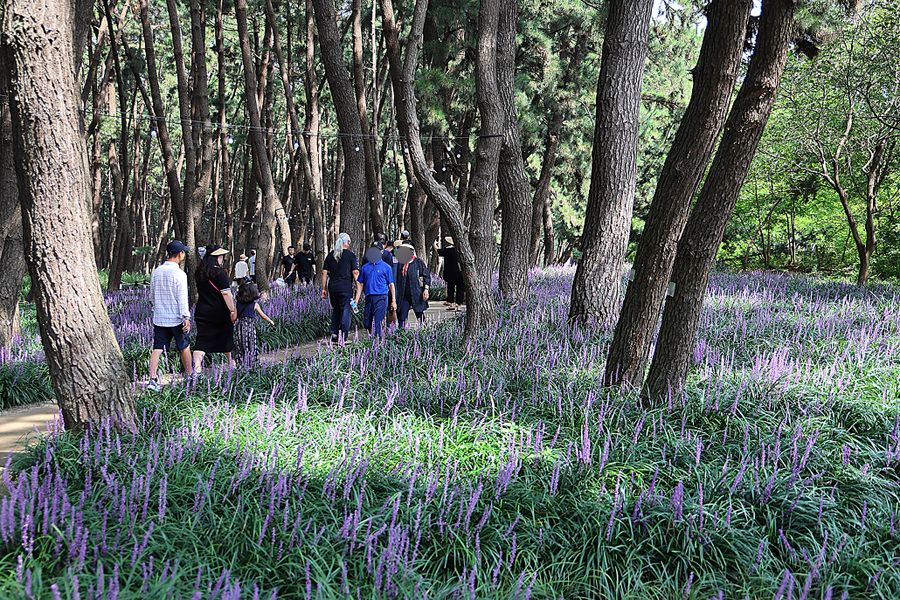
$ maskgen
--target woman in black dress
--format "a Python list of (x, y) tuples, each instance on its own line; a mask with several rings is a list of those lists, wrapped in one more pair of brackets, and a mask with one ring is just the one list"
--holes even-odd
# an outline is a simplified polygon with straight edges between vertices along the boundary
[(204, 257), (194, 273), (198, 291), (198, 298), (194, 315), (197, 331), (193, 355), (194, 373), (201, 372), (203, 359), (206, 353), (225, 353), (230, 366), (234, 367), (231, 355), (234, 346), (233, 333), (236, 310), (230, 287), (230, 282), (226, 271), (222, 268), (223, 256), (229, 252), (216, 245), (207, 245)]

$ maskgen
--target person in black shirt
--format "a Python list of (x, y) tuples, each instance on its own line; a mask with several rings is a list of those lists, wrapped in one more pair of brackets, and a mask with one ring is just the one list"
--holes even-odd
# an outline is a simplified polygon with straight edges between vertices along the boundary
[(312, 282), (315, 268), (315, 257), (308, 243), (303, 243), (302, 252), (294, 257), (294, 264), (295, 272), (301, 284), (308, 284)]
[(350, 236), (346, 233), (340, 233), (336, 241), (333, 252), (329, 253), (325, 261), (322, 272), (322, 298), (331, 298), (332, 316), (330, 331), (332, 343), (338, 343), (340, 333), (345, 341), (348, 337), (351, 320), (351, 301), (358, 288), (359, 263), (356, 255), (349, 249), (351, 241)]
[(438, 255), (444, 258), (443, 275), (447, 285), (447, 303), (449, 306), (448, 310), (452, 310), (459, 311), (465, 299), (465, 284), (458, 263), (457, 251), (453, 243), (452, 238), (448, 236), (444, 238), (445, 243), (443, 247), (439, 247), (436, 240), (433, 245)]
[(283, 257), (282, 262), (282, 277), (288, 286), (292, 286), (296, 280), (295, 261), (294, 257), (295, 251), (295, 247), (291, 246), (288, 249), (288, 254)]

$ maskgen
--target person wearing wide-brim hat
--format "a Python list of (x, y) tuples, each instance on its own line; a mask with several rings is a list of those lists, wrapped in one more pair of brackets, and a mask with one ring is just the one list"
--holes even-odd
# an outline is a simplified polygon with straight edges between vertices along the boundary
[(245, 254), (241, 254), (238, 259), (234, 266), (234, 272), (235, 280), (240, 283), (247, 279), (249, 272), (249, 266), (247, 262), (247, 258)]
[(198, 290), (198, 298), (194, 315), (197, 331), (193, 355), (194, 373), (201, 372), (204, 355), (208, 353), (224, 353), (228, 360), (229, 366), (233, 366), (231, 355), (234, 344), (234, 322), (236, 318), (236, 309), (227, 273), (222, 267), (224, 256), (229, 252), (214, 243), (206, 247), (205, 255), (195, 272), (195, 278)]
[(447, 285), (447, 300), (445, 303), (450, 311), (459, 311), (465, 299), (465, 284), (458, 263), (458, 255), (452, 237), (448, 236), (444, 238), (443, 247), (439, 247), (437, 241), (434, 242), (433, 246), (438, 255), (444, 259), (443, 276)]
[(395, 284), (397, 309), (397, 320), (398, 328), (404, 329), (408, 318), (408, 313), (411, 308), (420, 322), (421, 322), (428, 307), (429, 289), (431, 282), (431, 276), (424, 261), (416, 256), (414, 246), (399, 240), (395, 245), (395, 256), (399, 259)]

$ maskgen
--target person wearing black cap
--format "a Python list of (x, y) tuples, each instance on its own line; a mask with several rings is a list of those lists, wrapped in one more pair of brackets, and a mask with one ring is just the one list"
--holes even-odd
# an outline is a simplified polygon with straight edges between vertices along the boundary
[(153, 344), (150, 361), (150, 381), (147, 388), (153, 391), (159, 391), (161, 387), (157, 377), (159, 358), (164, 350), (168, 349), (173, 338), (181, 355), (186, 374), (192, 371), (192, 359), (189, 345), (190, 315), (188, 300), (188, 285), (187, 276), (180, 266), (189, 248), (177, 240), (167, 244), (167, 259), (162, 265), (155, 269), (151, 277), (150, 296), (153, 307)]
[(234, 324), (237, 314), (228, 276), (222, 265), (224, 256), (228, 251), (215, 244), (207, 245), (204, 258), (195, 271), (195, 275), (198, 291), (198, 299), (194, 313), (197, 329), (193, 358), (195, 373), (199, 373), (202, 368), (203, 359), (206, 353), (224, 353), (228, 360), (229, 366), (233, 366), (231, 354), (234, 344), (233, 336)]
[(295, 271), (301, 284), (308, 284), (313, 281), (315, 266), (315, 257), (312, 251), (309, 243), (304, 243), (302, 247), (302, 252), (295, 256), (294, 261)]
[(287, 286), (291, 286), (295, 283), (297, 274), (296, 272), (295, 257), (295, 248), (291, 245), (288, 249), (288, 254), (283, 257), (281, 262), (282, 270), (282, 275), (281, 275)]

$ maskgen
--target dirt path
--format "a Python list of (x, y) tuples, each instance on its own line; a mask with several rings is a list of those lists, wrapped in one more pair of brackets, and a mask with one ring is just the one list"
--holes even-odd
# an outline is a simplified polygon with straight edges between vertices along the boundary
[[(23, 447), (32, 436), (42, 435), (48, 431), (48, 424), (59, 418), (58, 408), (54, 402), (45, 402), (21, 407), (16, 407), (0, 411), (0, 470), (4, 467), (10, 454)], [(297, 357), (330, 350), (333, 346), (326, 337), (316, 341), (282, 349), (262, 356), (263, 362), (280, 362)], [(434, 302), (425, 315), (425, 325), (453, 317), (458, 313), (447, 311), (442, 302)], [(360, 340), (369, 337), (365, 329), (361, 329), (357, 332), (351, 332), (351, 337), (356, 337)], [(413, 315), (409, 315), (413, 317), (409, 323), (411, 327), (419, 327)], [(142, 388), (148, 382), (142, 381), (137, 384)]]

